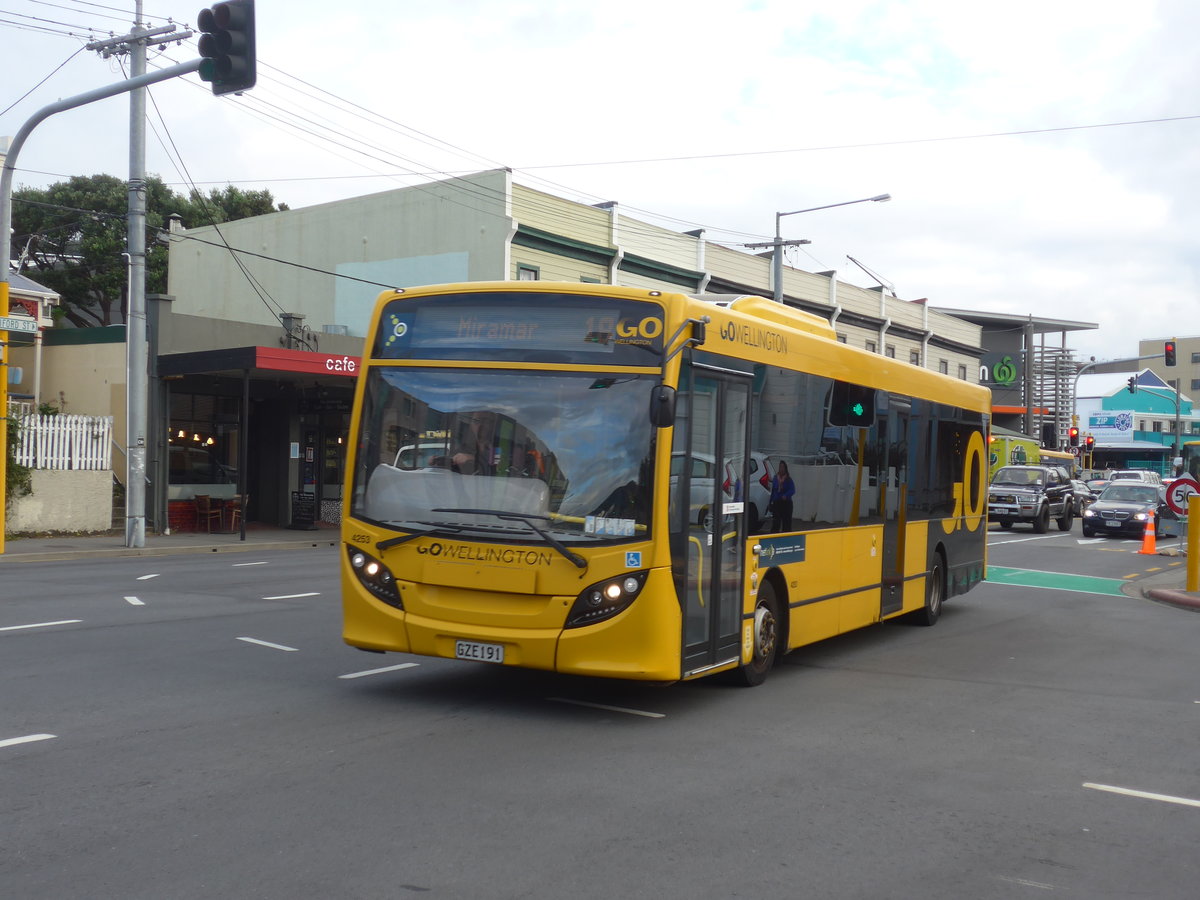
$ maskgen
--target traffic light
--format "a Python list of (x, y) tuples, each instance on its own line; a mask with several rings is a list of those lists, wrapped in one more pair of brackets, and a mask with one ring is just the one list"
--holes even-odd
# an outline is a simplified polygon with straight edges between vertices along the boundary
[(1068, 433), (1069, 443), (1069, 447), (1079, 447), (1079, 427), (1071, 426)]
[(197, 22), (202, 35), (199, 41), (200, 55), (204, 57), (199, 70), (201, 80), (211, 83), (213, 95), (244, 91), (253, 87), (256, 81), (255, 21), (253, 0), (226, 0), (200, 12)]
[(1084, 440), (1086, 450), (1090, 453), (1094, 450), (1095, 440), (1092, 435), (1087, 435)]
[(1166, 366), (1176, 366), (1176, 342), (1173, 340), (1169, 340), (1164, 343), (1164, 360)]
[(1136, 393), (1137, 387), (1137, 376), (1130, 376), (1127, 380), (1127, 389), (1131, 394)]

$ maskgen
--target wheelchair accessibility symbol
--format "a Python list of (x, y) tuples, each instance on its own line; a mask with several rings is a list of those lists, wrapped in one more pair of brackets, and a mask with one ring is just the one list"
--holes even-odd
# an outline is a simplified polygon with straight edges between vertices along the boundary
[(626, 568), (640, 568), (642, 565), (642, 553), (639, 551), (634, 551), (625, 553), (625, 562)]

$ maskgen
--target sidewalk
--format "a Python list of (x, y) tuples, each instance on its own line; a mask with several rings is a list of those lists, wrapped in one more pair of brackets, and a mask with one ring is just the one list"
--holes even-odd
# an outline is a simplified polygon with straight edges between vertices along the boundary
[(146, 533), (143, 548), (127, 548), (125, 534), (113, 532), (81, 535), (25, 536), (5, 536), (4, 552), (0, 556), (0, 567), (13, 563), (130, 556), (162, 556), (166, 555), (300, 549), (335, 546), (340, 542), (340, 528), (336, 526), (321, 524), (314, 530), (296, 530), (247, 522), (244, 542), (239, 533), (216, 534), (185, 532), (166, 535)]

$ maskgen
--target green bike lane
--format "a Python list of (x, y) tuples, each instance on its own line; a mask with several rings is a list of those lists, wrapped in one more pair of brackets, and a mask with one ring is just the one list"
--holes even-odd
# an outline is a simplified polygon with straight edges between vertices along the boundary
[(1033, 570), (989, 565), (987, 571), (987, 582), (997, 584), (1079, 592), (1115, 596), (1125, 595), (1122, 586), (1129, 583), (1127, 579), (1120, 579)]

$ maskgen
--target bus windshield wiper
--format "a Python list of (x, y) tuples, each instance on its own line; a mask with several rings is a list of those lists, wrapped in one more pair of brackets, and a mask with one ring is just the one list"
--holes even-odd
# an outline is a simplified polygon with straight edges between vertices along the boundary
[[(378, 542), (376, 546), (381, 550), (385, 550), (423, 536), (431, 536), (452, 538), (460, 535), (468, 531), (485, 531), (489, 533), (499, 533), (516, 535), (525, 533), (513, 528), (506, 528), (502, 526), (489, 526), (474, 524), (446, 522), (434, 522), (415, 520), (417, 525), (430, 526), (425, 530), (413, 530), (406, 527), (407, 533)], [(400, 529), (387, 523), (380, 523), (396, 531)]]
[(538, 519), (549, 522), (550, 517), (542, 515), (516, 513), (500, 510), (457, 508), (434, 508), (431, 512), (443, 512), (463, 514), (488, 515), (504, 520), (522, 522), (542, 538), (545, 542), (578, 568), (586, 569), (588, 565), (587, 560), (573, 552), (550, 534), (537, 525), (533, 520)]
[(380, 541), (376, 544), (376, 548), (381, 551), (400, 545), (414, 539), (425, 536), (453, 537), (460, 533), (463, 529), (459, 527), (452, 526), (450, 527), (437, 527), (421, 531), (413, 531)]

